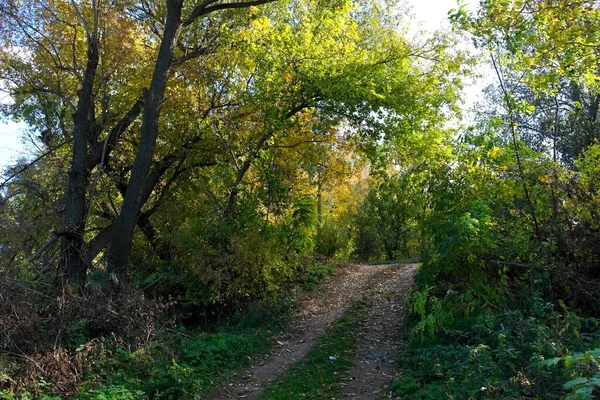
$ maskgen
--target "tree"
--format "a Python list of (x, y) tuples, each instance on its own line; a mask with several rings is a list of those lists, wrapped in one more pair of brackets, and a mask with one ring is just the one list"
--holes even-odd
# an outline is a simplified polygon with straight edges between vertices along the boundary
[[(144, 2), (131, 16), (126, 13), (133, 4), (121, 3), (109, 6), (100, 1), (93, 1), (88, 10), (83, 3), (54, 1), (26, 3), (6, 2), (0, 10), (3, 16), (13, 23), (3, 28), (20, 27), (15, 43), (19, 45), (29, 45), (31, 50), (39, 57), (49, 56), (58, 69), (74, 70), (76, 76), (80, 73), (80, 87), (76, 94), (72, 130), (73, 150), (66, 197), (65, 224), (62, 232), (61, 269), (66, 280), (79, 285), (84, 281), (87, 267), (83, 255), (83, 235), (86, 222), (86, 197), (90, 170), (105, 160), (109, 151), (137, 117), (143, 107), (140, 144), (116, 227), (122, 234), (110, 244), (109, 268), (123, 273), (129, 254), (133, 233), (140, 210), (145, 200), (144, 191), (152, 160), (158, 131), (158, 123), (165, 90), (173, 65), (203, 55), (207, 49), (197, 43), (179, 59), (175, 61), (174, 56), (181, 30), (194, 24), (196, 20), (215, 11), (248, 7), (270, 2), (270, 0), (259, 0), (247, 2), (220, 3), (208, 0), (194, 6), (187, 16), (183, 16), (184, 0), (169, 0), (166, 4), (166, 13), (163, 30), (158, 32), (154, 24), (151, 29), (159, 36), (159, 47), (149, 86), (111, 130), (101, 143), (97, 139), (110, 122), (96, 116), (96, 102), (107, 106), (102, 111), (103, 118), (112, 112), (108, 108), (112, 98), (109, 91), (104, 91), (104, 98), (98, 99), (94, 89), (103, 80), (105, 85), (112, 74), (97, 76), (101, 55), (101, 44), (110, 40), (110, 33), (120, 35), (124, 32), (109, 32), (110, 17), (131, 19), (139, 16), (154, 18), (153, 24), (161, 23), (161, 16), (152, 14), (155, 8), (158, 13), (165, 11)], [(78, 71), (80, 61), (74, 49), (72, 66), (63, 65), (61, 48), (53, 45), (47, 34), (54, 33), (56, 26), (51, 24), (62, 22), (61, 11), (70, 14), (71, 20), (67, 22), (74, 34), (73, 47), (77, 45), (77, 30), (83, 29), (85, 37), (85, 54), (82, 71)], [(46, 33), (36, 26), (36, 22), (51, 29)], [(50, 91), (43, 87), (32, 91)], [(102, 54), (103, 59), (109, 59), (111, 55)]]
[[(108, 271), (124, 276), (137, 226), (156, 254), (166, 261), (174, 256), (167, 238), (173, 227), (160, 216), (180, 206), (194, 213), (194, 200), (182, 196), (193, 185), (202, 201), (217, 210), (222, 220), (234, 223), (245, 212), (283, 208), (285, 196), (274, 197), (276, 187), (301, 187), (316, 169), (293, 155), (300, 151), (306, 155), (326, 145), (334, 153), (340, 136), (366, 150), (379, 140), (390, 143), (441, 123), (457, 97), (462, 55), (447, 52), (451, 42), (441, 37), (419, 44), (407, 43), (394, 29), (395, 18), (373, 4), (289, 2), (246, 8), (263, 2), (233, 3), (206, 2), (193, 5), (178, 1), (157, 4), (150, 2), (81, 3), (49, 0), (24, 8), (9, 2), (2, 10), (6, 23), (3, 36), (14, 46), (4, 51), (2, 60), (9, 90), (16, 102), (8, 108), (8, 114), (22, 118), (44, 133), (46, 143), (67, 143), (73, 151), (65, 211), (66, 227), (54, 228), (63, 241), (62, 271), (69, 282), (82, 283), (87, 269), (102, 256), (108, 256)], [(255, 178), (269, 186), (269, 191), (258, 192)], [(288, 164), (286, 179), (272, 180)], [(256, 198), (257, 193), (268, 193), (272, 200)], [(24, 57), (15, 46), (25, 49), (33, 57)], [(187, 204), (172, 204), (173, 199)]]
[(548, 152), (554, 159), (572, 166), (576, 158), (597, 136), (598, 95), (600, 56), (598, 46), (600, 42), (600, 12), (595, 1), (491, 1), (483, 3), (477, 15), (470, 16), (462, 9), (452, 14), (456, 22), (473, 34), (476, 44), (490, 55), (504, 86), (504, 103), (512, 109), (513, 119), (521, 138), (538, 150)]

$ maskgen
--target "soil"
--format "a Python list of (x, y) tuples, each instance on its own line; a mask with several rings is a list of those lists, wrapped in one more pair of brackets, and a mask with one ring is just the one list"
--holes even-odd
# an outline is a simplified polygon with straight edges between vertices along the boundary
[(230, 380), (206, 398), (212, 400), (244, 399), (249, 400), (257, 399), (265, 385), (290, 366), (304, 357), (337, 318), (341, 316), (361, 295), (367, 294), (369, 305), (365, 324), (358, 332), (358, 347), (349, 381), (345, 382), (341, 399), (374, 399), (379, 396), (384, 386), (391, 381), (398, 337), (405, 313), (406, 301), (404, 294), (410, 290), (417, 264), (392, 264), (388, 265), (345, 265), (338, 269), (326, 282), (310, 293), (304, 293), (300, 295), (296, 309), (287, 328), (274, 339), (275, 345), (269, 355), (245, 370), (233, 375)]
[(368, 400), (381, 398), (383, 389), (393, 380), (394, 364), (406, 313), (406, 300), (413, 284), (413, 279), (417, 269), (417, 264), (403, 265), (392, 265), (377, 274), (367, 290), (367, 297), (372, 305), (367, 310), (366, 322), (358, 334), (358, 348), (350, 374), (350, 379), (344, 385), (340, 399), (353, 399)]

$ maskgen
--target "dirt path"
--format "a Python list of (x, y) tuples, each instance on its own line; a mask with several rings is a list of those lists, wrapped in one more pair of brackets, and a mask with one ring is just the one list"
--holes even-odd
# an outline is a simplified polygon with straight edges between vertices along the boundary
[[(385, 293), (386, 288), (395, 290), (412, 284), (412, 276), (417, 266), (403, 265), (347, 265), (342, 267), (322, 286), (300, 298), (297, 310), (292, 317), (289, 327), (274, 340), (276, 344), (271, 353), (266, 359), (239, 373), (233, 375), (229, 382), (224, 384), (221, 389), (206, 397), (211, 400), (243, 399), (248, 400), (257, 399), (263, 386), (291, 365), (303, 358), (325, 332), (332, 322), (342, 315), (353, 302), (367, 290), (371, 290), (378, 300), (373, 303), (373, 315), (369, 314), (368, 324), (374, 324), (378, 316), (384, 319), (379, 323), (386, 335), (394, 329), (388, 329), (388, 324), (397, 324), (400, 317), (387, 317), (384, 309), (387, 303)], [(359, 350), (360, 358), (356, 365), (366, 367), (372, 364), (362, 362), (363, 354), (368, 354), (368, 348), (363, 349), (363, 340), (359, 338), (360, 342)], [(393, 341), (385, 336), (386, 347), (378, 348), (372, 351), (392, 354)], [(356, 378), (354, 383), (366, 381), (369, 376), (369, 372), (352, 371)], [(400, 315), (401, 307), (394, 305), (393, 314)], [(368, 332), (361, 333), (366, 340)], [(346, 389), (354, 388), (349, 382)], [(389, 282), (396, 282), (391, 287)], [(347, 396), (341, 398), (353, 398)], [(359, 399), (364, 397), (353, 397)]]
[(367, 310), (366, 322), (358, 334), (358, 347), (356, 356), (353, 361), (353, 367), (350, 372), (350, 380), (345, 383), (339, 399), (349, 399), (372, 400), (379, 398), (385, 386), (389, 384), (393, 377), (394, 367), (393, 363), (397, 353), (398, 336), (406, 313), (406, 298), (413, 284), (413, 278), (417, 270), (418, 264), (394, 265), (375, 276), (367, 291), (367, 297), (370, 301), (370, 305)]

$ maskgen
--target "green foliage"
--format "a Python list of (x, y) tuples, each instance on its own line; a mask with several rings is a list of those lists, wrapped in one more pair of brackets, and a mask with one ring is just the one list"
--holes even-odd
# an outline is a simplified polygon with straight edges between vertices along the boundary
[(313, 290), (317, 285), (320, 282), (331, 275), (337, 270), (338, 266), (337, 262), (330, 261), (326, 263), (313, 263), (309, 264), (301, 278), (300, 282), (302, 286), (305, 290)]
[(71, 323), (66, 327), (67, 337), (67, 345), (71, 348), (77, 348), (87, 342), (91, 339), (87, 320), (81, 319), (82, 320), (75, 321)]
[[(520, 143), (517, 150), (487, 130), (478, 135), (469, 135), (456, 147), (449, 167), (439, 166), (429, 175), (428, 186), (431, 202), (421, 223), (424, 261), (418, 277), (420, 287), (409, 306), (412, 313), (411, 342), (400, 357), (402, 378), (393, 385), (396, 394), (415, 399), (460, 398), (592, 398), (597, 395), (595, 349), (600, 341), (597, 319), (582, 317), (584, 313), (597, 315), (594, 299), (582, 301), (585, 291), (582, 279), (593, 288), (595, 277), (585, 278), (580, 266), (597, 264), (592, 244), (597, 232), (589, 212), (594, 206), (597, 149), (594, 145), (578, 159), (580, 174), (575, 174)], [(572, 364), (572, 368), (559, 368), (562, 360)], [(496, 129), (493, 122), (487, 129)]]
[(351, 242), (350, 233), (346, 226), (343, 226), (332, 218), (326, 218), (318, 229), (315, 238), (315, 254), (328, 257), (334, 257), (343, 259), (347, 256)]
[[(600, 340), (600, 331), (595, 321), (585, 320), (568, 313), (562, 315), (549, 303), (542, 300), (539, 295), (533, 294), (524, 299), (518, 309), (509, 297), (498, 308), (490, 309), (475, 308), (468, 316), (455, 317), (450, 321), (437, 321), (438, 316), (433, 311), (425, 314), (425, 319), (435, 318), (438, 328), (433, 335), (417, 341), (420, 322), (413, 328), (413, 340), (399, 356), (403, 378), (396, 381), (392, 387), (396, 394), (416, 399), (435, 399), (449, 396), (459, 398), (533, 398), (556, 399), (563, 398), (576, 383), (588, 387), (592, 384), (580, 379), (571, 383), (573, 376), (570, 371), (546, 367), (564, 359), (578, 358), (572, 352), (592, 346)], [(458, 295), (451, 294), (439, 300), (434, 306), (446, 310), (454, 310)], [(582, 369), (574, 376), (587, 375)], [(418, 307), (422, 300), (416, 300), (413, 309)]]
[[(5, 400), (35, 400), (33, 399), (40, 400), (61, 400), (61, 397), (57, 396), (52, 396), (44, 394), (33, 394), (29, 392), (23, 392), (18, 396), (14, 395), (11, 391), (5, 390), (0, 390), (0, 399)], [(118, 397), (110, 397), (110, 399), (115, 399)]]
[[(186, 329), (182, 326), (176, 329), (169, 329), (170, 324), (153, 325), (150, 316), (161, 308), (155, 303), (149, 303), (150, 308), (139, 306), (143, 301), (139, 298), (132, 298), (137, 307), (135, 313), (124, 307), (123, 301), (120, 311), (143, 323), (143, 335), (132, 345), (126, 340), (139, 327), (132, 325), (126, 334), (115, 331), (117, 335), (106, 337), (91, 336), (90, 327), (97, 326), (88, 318), (76, 318), (68, 325), (64, 345), (74, 346), (67, 352), (60, 348), (40, 357), (39, 362), (46, 362), (44, 357), (54, 358), (60, 356), (59, 362), (66, 366), (71, 362), (77, 363), (81, 372), (69, 384), (79, 392), (76, 398), (87, 399), (155, 398), (168, 399), (192, 399), (213, 389), (235, 370), (247, 366), (258, 356), (264, 354), (271, 344), (270, 340), (285, 324), (294, 304), (292, 298), (282, 293), (276, 297), (261, 301), (236, 305), (237, 312), (231, 317), (219, 323), (205, 324), (203, 328)], [(52, 393), (55, 389), (38, 374), (39, 369), (32, 365), (31, 370), (37, 379), (27, 378), (24, 386), (13, 386), (22, 378), (23, 368), (21, 358), (16, 362), (7, 354), (0, 357), (0, 385), (3, 396), (10, 399), (35, 393), (32, 398), (45, 398), (43, 393)], [(325, 264), (310, 264), (297, 271), (295, 284), (308, 288), (313, 288), (337, 268), (337, 264), (332, 262)], [(94, 314), (99, 319), (106, 320), (106, 315)], [(46, 330), (51, 326), (46, 322)]]
[(423, 205), (423, 197), (418, 185), (422, 184), (417, 173), (411, 174), (393, 174), (383, 177), (384, 182), (376, 183), (380, 180), (373, 177), (369, 190), (353, 218), (355, 256), (361, 260), (394, 260), (414, 256), (418, 251), (420, 244), (419, 240), (418, 223)]
[(111, 386), (102, 386), (90, 391), (90, 393), (80, 395), (75, 397), (83, 400), (114, 400), (118, 399), (129, 400), (136, 400), (144, 396), (144, 392), (137, 390), (132, 391), (124, 386), (118, 385)]
[(415, 292), (410, 307), (410, 311), (418, 315), (420, 320), (412, 329), (411, 334), (411, 338), (419, 337), (422, 343), (425, 339), (425, 335), (434, 338), (441, 327), (449, 325), (453, 322), (453, 313), (443, 309), (441, 301), (434, 296), (430, 296), (429, 289), (421, 292)]
[[(202, 395), (217, 387), (235, 370), (250, 365), (256, 357), (264, 353), (269, 349), (271, 336), (283, 328), (294, 303), (289, 297), (280, 296), (275, 299), (266, 300), (247, 304), (225, 322), (214, 326), (214, 331), (208, 331), (180, 328), (175, 331), (163, 333), (147, 346), (131, 351), (121, 347), (109, 349), (100, 357), (94, 360), (94, 365), (88, 383), (80, 389), (80, 394), (75, 398), (88, 399), (104, 399), (139, 398), (143, 396), (153, 399), (192, 399)], [(303, 273), (304, 278), (299, 281), (304, 286), (313, 287), (332, 273), (338, 267), (334, 262), (326, 264), (310, 264)], [(332, 351), (344, 346), (344, 339), (334, 335), (335, 348), (327, 348)], [(347, 336), (354, 320), (342, 323)], [(98, 387), (94, 382), (102, 382)]]
[(564, 367), (570, 374), (570, 380), (564, 383), (563, 388), (568, 394), (565, 399), (575, 400), (576, 399), (595, 399), (600, 390), (600, 349), (596, 348), (585, 352), (580, 352), (572, 353), (566, 356), (553, 358), (538, 362), (540, 366), (549, 368), (554, 367), (563, 363)]
[(520, 0), (511, 0), (507, 1), (494, 0), (483, 3), (476, 16), (467, 17), (464, 11), (455, 12), (454, 19), (477, 36), (479, 44), (493, 49), (495, 46), (500, 49), (505, 62), (513, 69), (523, 73), (522, 80), (539, 92), (553, 90), (562, 76), (594, 85), (598, 84), (598, 55), (588, 51), (588, 47), (597, 41), (600, 33), (597, 22), (600, 16), (594, 1), (587, 0), (572, 4), (556, 1), (526, 3)]
[(269, 346), (269, 332), (274, 332), (281, 328), (285, 316), (289, 311), (291, 303), (284, 301), (268, 305), (256, 306), (243, 313), (238, 314), (228, 325), (222, 325), (218, 331), (212, 333), (193, 330), (179, 329), (175, 332), (162, 335), (152, 344), (132, 352), (122, 348), (118, 348), (105, 354), (103, 358), (97, 360), (90, 382), (103, 382), (98, 386), (89, 384), (82, 387), (77, 398), (86, 399), (105, 399), (138, 398), (145, 396), (152, 399), (192, 399), (204, 394), (218, 386), (234, 370), (249, 365), (256, 356), (265, 352)]
[(160, 275), (170, 277), (172, 285), (184, 287), (186, 300), (190, 303), (198, 306), (216, 304), (227, 305), (264, 297), (274, 296), (288, 283), (292, 281), (301, 269), (301, 256), (311, 244), (306, 223), (310, 223), (310, 214), (306, 214), (307, 209), (301, 207), (292, 212), (289, 219), (277, 227), (265, 227), (259, 218), (248, 218), (244, 224), (226, 222), (217, 224), (213, 221), (196, 220), (190, 230), (183, 227), (178, 239), (183, 256), (173, 265), (159, 266)]

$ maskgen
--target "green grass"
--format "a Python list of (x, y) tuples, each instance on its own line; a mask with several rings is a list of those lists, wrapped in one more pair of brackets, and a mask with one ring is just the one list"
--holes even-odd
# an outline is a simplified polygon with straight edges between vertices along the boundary
[[(107, 352), (105, 359), (98, 360), (88, 384), (80, 389), (80, 394), (76, 398), (81, 400), (122, 399), (135, 399), (145, 397), (151, 399), (192, 399), (212, 391), (221, 384), (236, 370), (251, 365), (254, 359), (267, 352), (271, 346), (271, 338), (284, 327), (293, 307), (292, 299), (284, 295), (276, 301), (264, 302), (246, 306), (245, 310), (232, 317), (223, 325), (211, 327), (210, 331), (180, 329), (176, 332), (166, 334), (156, 340), (154, 345), (134, 352), (121, 349)], [(310, 264), (296, 284), (306, 290), (313, 290), (322, 281), (337, 269), (338, 264), (334, 262), (324, 264)], [(334, 336), (331, 351), (343, 348), (344, 337)], [(336, 360), (336, 365), (345, 362)], [(101, 382), (100, 386), (91, 382)], [(343, 320), (340, 326), (345, 326)]]
[[(163, 335), (151, 346), (132, 352), (121, 348), (107, 351), (104, 359), (98, 360), (95, 369), (96, 373), (90, 376), (89, 384), (82, 387), (76, 399), (84, 400), (119, 399), (136, 399), (146, 397), (150, 399), (191, 399), (211, 391), (229, 377), (234, 370), (249, 366), (257, 356), (265, 353), (270, 347), (270, 337), (282, 328), (293, 303), (281, 301), (276, 304), (256, 306), (248, 313), (213, 332), (180, 329), (176, 332)], [(92, 385), (95, 380), (103, 383), (99, 385)]]
[(361, 323), (361, 312), (366, 305), (364, 299), (356, 302), (352, 308), (338, 319), (327, 333), (320, 340), (317, 346), (310, 351), (306, 357), (291, 367), (288, 371), (271, 382), (265, 389), (260, 399), (267, 400), (328, 399), (339, 393), (340, 383), (347, 379), (348, 372), (352, 365), (350, 359), (356, 347), (356, 326)]
[(302, 288), (307, 291), (311, 291), (315, 289), (317, 285), (321, 282), (326, 278), (332, 275), (339, 267), (339, 263), (334, 261), (330, 261), (324, 264), (316, 263), (311, 263), (307, 268), (299, 283)]
[[(80, 400), (175, 399), (195, 399), (215, 389), (230, 377), (233, 372), (247, 366), (270, 349), (273, 336), (284, 328), (295, 303), (289, 294), (281, 293), (277, 298), (240, 306), (241, 310), (221, 324), (191, 329), (180, 327), (175, 330), (160, 333), (144, 346), (134, 346), (135, 352), (126, 342), (109, 340), (101, 341), (97, 353), (87, 361), (85, 374), (86, 380), (73, 398)], [(32, 378), (26, 387), (21, 387), (18, 393), (3, 388), (3, 383), (10, 379), (11, 369), (2, 365), (3, 357), (0, 356), (0, 399), (34, 398), (47, 399), (58, 399), (59, 397), (44, 397), (44, 392), (50, 391)], [(332, 262), (325, 264), (310, 264), (296, 280), (295, 285), (306, 290), (313, 290), (338, 267), (337, 263)], [(349, 363), (342, 358), (334, 361), (328, 359), (330, 354), (343, 354), (348, 341), (343, 334), (343, 327), (353, 325), (352, 315), (343, 318), (332, 333), (330, 345), (324, 351), (326, 361), (336, 368)], [(85, 331), (81, 331), (81, 342), (86, 342)]]

